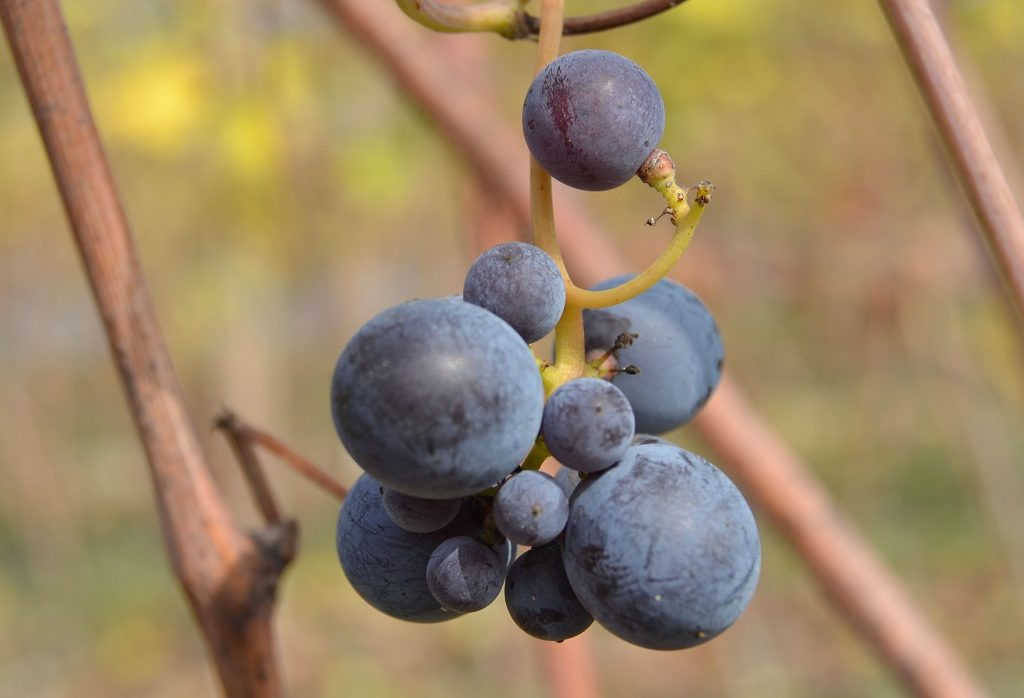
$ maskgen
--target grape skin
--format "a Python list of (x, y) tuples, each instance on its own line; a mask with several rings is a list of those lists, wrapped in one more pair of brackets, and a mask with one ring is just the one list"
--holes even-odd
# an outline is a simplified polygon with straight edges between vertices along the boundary
[(459, 536), (445, 540), (431, 553), (426, 570), (426, 583), (432, 595), (444, 608), (460, 613), (467, 613), (481, 610), (490, 604), (500, 593), (506, 570), (495, 551), (469, 536)]
[(566, 299), (565, 285), (558, 268), (550, 256), (534, 245), (521, 242), (499, 244), (484, 252), (471, 266), (465, 278), (463, 294), (464, 300), (489, 310), (512, 326), (528, 344), (536, 342), (552, 331), (562, 314)]
[(332, 381), (331, 402), (335, 427), (346, 449), (357, 463), (386, 486), (409, 495), (426, 498), (453, 498), (473, 494), (499, 481), (526, 457), (538, 434), (543, 407), (544, 391), (531, 349), (509, 325), (482, 308), (456, 299), (414, 300), (384, 311), (365, 324), (348, 343), (338, 360)]
[[(696, 295), (680, 284), (663, 278), (646, 292), (623, 303), (603, 309), (584, 310), (584, 327), (587, 353), (611, 349), (620, 333), (637, 333), (631, 345), (616, 351), (619, 366), (634, 365), (640, 370), (637, 375), (616, 373), (612, 381), (627, 396), (635, 416), (637, 433), (662, 434), (689, 421), (706, 402), (720, 380), (723, 357), (722, 341), (714, 318)], [(611, 288), (633, 277), (627, 274), (596, 285), (595, 290)]]
[(567, 576), (580, 600), (600, 624), (622, 639), (649, 649), (681, 649), (697, 645), (721, 633), (738, 618), (751, 599), (759, 574), (761, 553), (756, 524), (746, 501), (728, 478), (703, 458), (675, 446), (649, 444), (631, 447), (616, 466), (587, 479), (576, 489), (564, 538), (563, 554)]
[(526, 94), (522, 117), (524, 135), (530, 152), (552, 177), (570, 186), (591, 191), (607, 190), (621, 185), (633, 177), (645, 159), (660, 141), (665, 128), (665, 107), (659, 91), (649, 76), (636, 64), (623, 56), (603, 50), (585, 49), (564, 54), (550, 63), (537, 75)]
[(595, 472), (609, 467), (619, 460), (631, 443), (635, 430), (635, 420), (629, 401), (620, 389), (611, 383), (597, 378), (579, 378), (565, 383), (554, 391), (544, 407), (541, 431), (550, 452), (562, 465), (583, 472)]
[(426, 499), (404, 494), (393, 489), (385, 488), (383, 494), (383, 505), (388, 516), (397, 525), (405, 530), (416, 533), (428, 533), (438, 530), (451, 522), (459, 511), (461, 503), (461, 499)]
[(561, 534), (567, 520), (569, 511), (568, 498), (560, 485), (551, 477), (538, 471), (528, 470), (517, 473), (501, 485), (494, 499), (493, 514), (497, 528), (510, 540), (519, 544), (533, 546), (548, 543)]
[(563, 565), (560, 542), (553, 542), (546, 545), (532, 548), (515, 560), (509, 569), (505, 583), (505, 602), (510, 615), (517, 626), (530, 635), (540, 639), (559, 642), (580, 634), (592, 624), (593, 616), (582, 606), (571, 587)]
[[(382, 485), (369, 475), (363, 474), (358, 478), (346, 497), (340, 511), (336, 529), (336, 548), (343, 571), (356, 592), (373, 607), (392, 617), (413, 622), (436, 622), (450, 619), (460, 615), (443, 608), (430, 592), (426, 580), (426, 571), (430, 555), (445, 540), (462, 535), (479, 535), (482, 525), (470, 515), (468, 506), (463, 507), (452, 523), (438, 531), (426, 534), (412, 533), (397, 526), (384, 511)], [(507, 564), (512, 560), (512, 546), (505, 540), (494, 546), (501, 559)]]

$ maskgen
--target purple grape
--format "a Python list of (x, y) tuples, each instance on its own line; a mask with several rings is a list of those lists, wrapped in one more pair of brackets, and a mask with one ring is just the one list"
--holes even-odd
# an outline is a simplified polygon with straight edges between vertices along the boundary
[(596, 378), (579, 378), (565, 383), (553, 392), (544, 407), (541, 432), (549, 451), (562, 465), (583, 472), (595, 472), (610, 467), (622, 457), (634, 437), (634, 416), (628, 400), (619, 388), (607, 381)]
[(705, 459), (675, 446), (652, 444), (631, 447), (616, 466), (586, 479), (575, 492), (562, 548), (567, 576), (580, 601), (607, 630), (632, 643), (652, 649), (683, 649), (713, 638), (731, 625), (750, 602), (759, 575), (761, 551), (757, 528), (748, 504), (730, 480)]
[(607, 51), (588, 49), (564, 54), (549, 64), (537, 75), (526, 94), (522, 118), (525, 139), (531, 153), (552, 177), (572, 187), (594, 191), (611, 189), (629, 181), (660, 141), (665, 127), (665, 107), (659, 91), (649, 76), (636, 64), (623, 56)]
[(516, 559), (508, 571), (505, 583), (505, 602), (511, 617), (520, 628), (530, 635), (540, 639), (559, 642), (580, 634), (592, 624), (593, 616), (582, 606), (569, 583), (563, 564), (561, 546), (557, 541), (546, 545), (532, 548)]
[(555, 539), (563, 531), (568, 515), (568, 499), (561, 486), (551, 477), (538, 471), (526, 470), (514, 475), (501, 485), (494, 499), (493, 514), (498, 529), (511, 541), (528, 546), (542, 545)]
[[(338, 518), (336, 533), (337, 552), (343, 571), (355, 591), (373, 607), (392, 617), (415, 622), (434, 622), (447, 620), (460, 615), (442, 607), (429, 590), (426, 579), (427, 564), (433, 551), (444, 541), (453, 537), (479, 535), (483, 529), (482, 523), (474, 517), (467, 502), (449, 525), (434, 533), (418, 534), (401, 529), (389, 517), (383, 507), (383, 487), (369, 475), (363, 474), (358, 478), (346, 497)], [(505, 539), (493, 547), (506, 567), (514, 554), (512, 545)]]
[(335, 427), (348, 453), (365, 470), (389, 488), (421, 498), (454, 498), (473, 494), (496, 483), (522, 461), (535, 443), (543, 408), (544, 391), (532, 350), (509, 325), (479, 306), (453, 299), (415, 300), (386, 310), (365, 324), (348, 343), (337, 362), (330, 394)]
[(564, 309), (566, 293), (561, 273), (551, 257), (534, 245), (519, 242), (499, 244), (484, 252), (471, 266), (465, 279), (463, 295), (464, 300), (489, 310), (512, 326), (528, 344), (544, 337), (553, 330)]
[[(682, 285), (663, 278), (646, 292), (621, 304), (602, 309), (583, 311), (587, 354), (612, 349), (621, 333), (637, 334), (631, 345), (614, 351), (619, 366), (633, 365), (640, 370), (637, 374), (617, 373), (612, 381), (627, 397), (635, 415), (637, 432), (653, 434), (664, 433), (689, 421), (706, 402), (720, 380), (723, 356), (721, 337), (713, 317), (698, 297)], [(611, 288), (633, 277), (626, 275), (599, 284), (596, 289)]]
[(446, 609), (460, 613), (467, 613), (481, 610), (491, 603), (500, 593), (506, 570), (506, 566), (494, 551), (478, 541), (468, 536), (458, 536), (444, 541), (431, 553), (426, 570), (426, 583), (432, 595)]

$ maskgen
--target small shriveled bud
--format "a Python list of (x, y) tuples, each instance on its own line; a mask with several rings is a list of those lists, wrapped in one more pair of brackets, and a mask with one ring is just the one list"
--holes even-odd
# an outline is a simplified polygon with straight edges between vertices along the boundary
[(665, 150), (659, 149), (655, 149), (647, 157), (637, 172), (638, 177), (645, 183), (652, 186), (657, 182), (674, 175), (675, 171), (675, 166), (674, 162), (670, 156)]

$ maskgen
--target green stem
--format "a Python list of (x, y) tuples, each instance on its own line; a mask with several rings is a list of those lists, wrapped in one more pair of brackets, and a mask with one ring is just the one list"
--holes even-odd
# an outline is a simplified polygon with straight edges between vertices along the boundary
[(702, 182), (695, 187), (697, 192), (693, 204), (677, 223), (676, 231), (669, 245), (661, 255), (645, 270), (628, 281), (614, 288), (598, 291), (582, 289), (574, 285), (567, 287), (567, 303), (585, 308), (600, 308), (618, 304), (636, 296), (648, 290), (674, 266), (688, 246), (692, 238), (696, 227), (710, 198), (712, 186), (709, 182)]
[[(555, 231), (553, 209), (551, 177), (535, 159), (531, 157), (530, 181), (531, 219), (535, 244), (551, 256), (560, 270), (567, 286), (571, 284), (560, 251)], [(542, 0), (541, 13), (541, 27), (538, 43), (536, 72), (538, 73), (558, 55), (564, 12), (564, 0)]]
[(531, 218), (534, 243), (554, 260), (561, 273), (563, 280), (568, 287), (571, 283), (560, 251), (560, 247), (556, 236), (554, 224), (551, 177), (535, 159), (531, 158), (530, 176), (531, 190)]
[[(582, 375), (585, 367), (582, 309), (568, 302), (555, 329), (555, 348), (556, 364), (547, 367), (542, 373), (546, 394), (550, 395), (562, 383)], [(534, 242), (554, 260), (560, 271), (567, 290), (574, 288), (562, 258), (555, 230), (553, 211), (551, 177), (535, 159), (531, 159), (531, 208)], [(563, 26), (564, 0), (542, 0), (537, 67), (538, 73), (558, 55)]]
[[(555, 329), (555, 363), (541, 368), (546, 394), (550, 395), (562, 383), (582, 376), (587, 372), (582, 314), (582, 309), (605, 307), (621, 303), (646, 291), (668, 272), (687, 248), (706, 205), (709, 201), (713, 185), (705, 181), (694, 187), (693, 206), (687, 203), (688, 191), (675, 182), (675, 164), (665, 151), (656, 148), (645, 161), (639, 172), (640, 178), (663, 195), (677, 227), (668, 247), (648, 268), (632, 279), (612, 289), (593, 291), (577, 287), (570, 278), (561, 255), (554, 224), (551, 177), (535, 160), (531, 160), (531, 214), (534, 242), (554, 260), (561, 273), (566, 289), (566, 307)], [(538, 73), (558, 55), (564, 19), (564, 0), (542, 0), (537, 69)]]
[(562, 315), (555, 329), (555, 363), (542, 372), (542, 378), (547, 396), (551, 394), (561, 384), (584, 375), (586, 368), (582, 308), (578, 306), (567, 303)]

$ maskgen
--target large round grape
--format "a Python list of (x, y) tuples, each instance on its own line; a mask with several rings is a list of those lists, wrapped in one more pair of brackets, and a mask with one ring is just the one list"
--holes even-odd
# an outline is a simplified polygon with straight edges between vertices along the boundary
[(561, 544), (556, 541), (543, 546), (531, 548), (513, 562), (509, 568), (505, 583), (505, 599), (507, 608), (515, 623), (528, 634), (541, 639), (559, 642), (580, 634), (592, 624), (594, 618), (580, 603), (568, 581), (562, 559)]
[(406, 494), (427, 498), (452, 498), (469, 495), (491, 486), (516, 467), (530, 451), (538, 433), (543, 406), (544, 392), (534, 356), (526, 343), (507, 323), (480, 307), (455, 299), (415, 300), (384, 311), (364, 325), (348, 343), (337, 362), (330, 394), (335, 427), (350, 456), (366, 471), (388, 487)]
[[(431, 593), (427, 585), (426, 570), (431, 554), (444, 541), (456, 536), (480, 534), (482, 527), (465, 506), (450, 524), (435, 532), (423, 534), (406, 531), (393, 522), (384, 510), (382, 486), (370, 476), (362, 474), (347, 495), (339, 515), (336, 531), (336, 548), (343, 571), (357, 593), (372, 606), (390, 616), (408, 621), (425, 622), (443, 621), (460, 615), (443, 608)], [(511, 560), (511, 545), (505, 540), (493, 547), (501, 560), (507, 563)]]
[[(639, 370), (639, 374), (617, 373), (612, 381), (628, 398), (635, 416), (637, 433), (661, 434), (688, 422), (707, 401), (720, 379), (723, 359), (723, 346), (717, 326), (709, 311), (695, 294), (677, 282), (663, 278), (644, 293), (623, 303), (603, 309), (584, 310), (584, 322), (587, 351), (592, 352), (611, 349), (620, 333), (638, 334), (630, 346), (615, 351), (620, 367), (635, 365)], [(627, 274), (599, 284), (597, 290), (613, 287), (633, 277)]]
[(597, 378), (585, 377), (566, 382), (553, 392), (544, 407), (542, 422), (542, 434), (549, 451), (562, 465), (583, 472), (596, 472), (609, 467), (619, 460), (631, 443), (634, 435), (634, 415), (628, 400), (621, 390), (611, 383)]
[(463, 296), (464, 300), (487, 309), (507, 322), (530, 344), (551, 333), (562, 314), (566, 296), (565, 285), (558, 267), (549, 255), (534, 245), (521, 242), (502, 243), (487, 250), (471, 265), (465, 278)]
[(665, 107), (659, 91), (647, 73), (631, 60), (609, 51), (586, 49), (565, 54), (550, 63), (537, 75), (526, 94), (522, 118), (525, 139), (531, 153), (552, 177), (570, 186), (591, 191), (607, 190), (621, 185), (631, 178), (661, 139), (665, 124)]
[(699, 456), (674, 446), (650, 444), (631, 447), (617, 465), (584, 481), (575, 492), (562, 548), (567, 576), (580, 601), (602, 626), (629, 642), (651, 649), (682, 649), (702, 643), (729, 627), (750, 602), (760, 571), (760, 543), (754, 517), (740, 492), (723, 473)]

